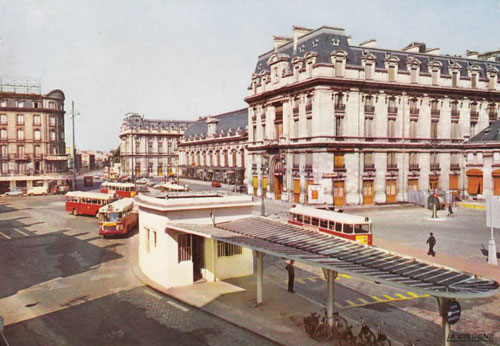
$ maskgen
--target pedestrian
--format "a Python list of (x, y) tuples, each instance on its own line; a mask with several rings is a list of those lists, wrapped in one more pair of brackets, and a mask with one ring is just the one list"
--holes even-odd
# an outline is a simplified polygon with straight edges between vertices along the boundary
[(285, 267), (288, 272), (288, 291), (292, 293), (295, 293), (293, 288), (294, 282), (294, 276), (295, 276), (294, 272), (294, 268), (293, 263), (294, 265), (294, 260), (290, 260), (290, 263), (285, 266), (287, 267)]
[(427, 254), (432, 256), (435, 257), (434, 247), (436, 243), (436, 239), (434, 237), (432, 232), (431, 232), (429, 237), (426, 243), (430, 245), (429, 246), (428, 253)]
[(452, 207), (452, 203), (450, 203), (448, 209), (448, 213), (449, 211), (448, 215), (449, 217), (453, 217), (454, 215)]

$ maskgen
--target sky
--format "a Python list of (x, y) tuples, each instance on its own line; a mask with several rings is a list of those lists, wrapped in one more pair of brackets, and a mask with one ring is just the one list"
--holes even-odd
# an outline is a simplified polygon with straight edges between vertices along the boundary
[(66, 144), (71, 146), (71, 101), (75, 102), (75, 126), (76, 148), (108, 151), (118, 147), (120, 126), (126, 113), (135, 112), (153, 119), (195, 120), (202, 116), (218, 114), (246, 107), (245, 99), (258, 56), (273, 48), (273, 35), (292, 36), (292, 25), (316, 28), (324, 25), (344, 28), (355, 44), (375, 37), (380, 48), (399, 49), (414, 41), (424, 42), (430, 47), (441, 47), (441, 54), (464, 55), (467, 49), (481, 52), (500, 49), (500, 0), (380, 0), (376, 1), (342, 0), (250, 0), (216, 1), (178, 0), (0, 0), (0, 79), (28, 79), (41, 82), (42, 95), (60, 88), (66, 95)]

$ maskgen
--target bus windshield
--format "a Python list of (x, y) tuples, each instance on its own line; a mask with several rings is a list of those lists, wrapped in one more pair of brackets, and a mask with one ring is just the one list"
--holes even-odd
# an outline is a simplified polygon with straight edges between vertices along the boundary
[(359, 225), (355, 225), (355, 233), (370, 233), (370, 225), (368, 224), (363, 224)]
[(108, 222), (115, 222), (120, 221), (120, 212), (104, 212), (106, 213), (101, 213), (101, 218), (100, 216), (101, 221)]

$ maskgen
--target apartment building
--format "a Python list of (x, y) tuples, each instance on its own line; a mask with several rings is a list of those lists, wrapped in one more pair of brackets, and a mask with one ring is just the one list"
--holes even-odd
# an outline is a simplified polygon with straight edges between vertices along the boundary
[(125, 117), (120, 129), (120, 159), (122, 174), (134, 176), (172, 176), (177, 175), (178, 169), (178, 143), (185, 130), (192, 123), (189, 121), (165, 120), (160, 120), (146, 119), (142, 116), (136, 113), (128, 113)]
[(191, 178), (211, 181), (216, 180), (222, 182), (234, 184), (242, 184), (245, 178), (246, 144), (248, 137), (248, 111), (246, 108), (235, 111), (217, 115), (204, 117), (193, 123), (184, 133), (179, 145), (179, 163), (182, 176)]
[(61, 90), (54, 90), (45, 95), (38, 92), (18, 92), (15, 88), (10, 91), (0, 91), (0, 175), (36, 175), (50, 173), (62, 173), (67, 171), (67, 164), (68, 158), (65, 152), (65, 133), (64, 106), (65, 96)]
[(484, 190), (468, 188), (468, 183), (477, 184), (467, 177), (474, 175), (469, 162), (470, 151), (465, 150), (464, 144), (498, 119), (498, 107), (500, 103), (500, 87), (498, 79), (500, 64), (495, 55), (468, 51), (466, 57), (443, 55), (438, 48), (428, 48), (424, 43), (414, 42), (399, 50), (378, 48), (375, 39), (355, 45), (342, 28), (322, 27), (315, 30), (294, 26), (292, 37), (274, 37), (274, 48), (260, 55), (248, 89), (248, 168), (246, 172), (249, 192), (269, 198), (314, 203), (332, 203), (338, 206), (406, 201), (408, 190), (449, 190), (466, 195), (477, 196), (491, 191), (491, 185), (484, 184)]

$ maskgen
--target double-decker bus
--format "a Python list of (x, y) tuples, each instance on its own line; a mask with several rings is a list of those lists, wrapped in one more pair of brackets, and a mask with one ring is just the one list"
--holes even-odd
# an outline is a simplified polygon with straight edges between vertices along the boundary
[(137, 190), (135, 184), (131, 183), (124, 183), (112, 182), (106, 181), (108, 182), (103, 182), (101, 185), (101, 193), (115, 193), (119, 195), (119, 198), (124, 198), (133, 197), (137, 194)]
[(315, 230), (351, 240), (364, 244), (373, 245), (372, 222), (369, 217), (362, 216), (317, 209), (310, 207), (297, 206), (290, 209), (288, 223)]
[(115, 194), (111, 193), (101, 193), (91, 192), (75, 191), (71, 191), (66, 193), (66, 197), (65, 210), (75, 215), (88, 215), (97, 216), (98, 212), (101, 207), (113, 202), (119, 198)]
[(138, 213), (134, 208), (134, 202), (132, 198), (123, 198), (100, 208), (99, 211), (99, 234), (105, 236), (109, 235), (126, 234), (137, 225), (138, 219)]

